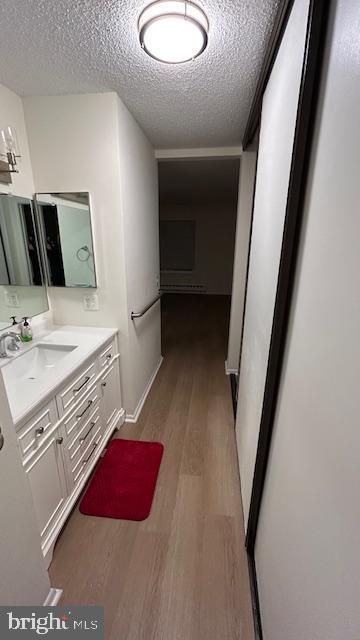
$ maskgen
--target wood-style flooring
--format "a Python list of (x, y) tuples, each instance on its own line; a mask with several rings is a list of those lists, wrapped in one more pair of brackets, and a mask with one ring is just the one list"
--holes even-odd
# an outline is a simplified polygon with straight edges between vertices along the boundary
[(164, 442), (165, 450), (150, 518), (143, 522), (123, 521), (85, 516), (74, 510), (56, 545), (50, 575), (52, 585), (64, 590), (62, 604), (99, 604), (105, 606), (106, 640), (253, 640), (254, 636), (246, 554), (244, 548), (244, 531), (229, 380), (224, 369), (227, 346), (229, 311), (229, 298), (220, 296), (190, 296), (168, 295), (162, 300), (163, 363), (136, 425), (124, 425), (115, 437)]

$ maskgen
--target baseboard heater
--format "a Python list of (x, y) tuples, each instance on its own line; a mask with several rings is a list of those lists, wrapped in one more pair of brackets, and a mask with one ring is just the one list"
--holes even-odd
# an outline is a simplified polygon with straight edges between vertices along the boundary
[(199, 284), (168, 284), (166, 285), (161, 285), (161, 291), (168, 293), (176, 292), (181, 293), (206, 293), (206, 286)]

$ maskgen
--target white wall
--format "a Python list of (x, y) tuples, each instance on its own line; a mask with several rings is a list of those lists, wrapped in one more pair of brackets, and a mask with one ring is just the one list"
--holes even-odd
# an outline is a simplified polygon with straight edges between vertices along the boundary
[(34, 183), (29, 149), (27, 132), (25, 124), (23, 106), (21, 98), (13, 92), (0, 84), (0, 128), (10, 125), (16, 129), (21, 153), (21, 163), (19, 167), (20, 170), (18, 174), (12, 174), (12, 185), (7, 185), (0, 182), (0, 193), (11, 193), (15, 195), (32, 198), (34, 191)]
[[(0, 591), (0, 605), (42, 605), (50, 587), (48, 576), (44, 565), (39, 535), (32, 503), (30, 489), (23, 471), (2, 378), (0, 383), (0, 415), (1, 427), (5, 440), (4, 447), (1, 452), (0, 493), (1, 522), (0, 527), (0, 560), (1, 568)], [(0, 192), (31, 198), (34, 191), (33, 179), (21, 98), (0, 84), (0, 127), (10, 125), (16, 128), (22, 153), (21, 172), (13, 176), (13, 185), (0, 185)], [(1, 315), (5, 310), (3, 299), (5, 287), (0, 287), (0, 303)], [(17, 291), (21, 300), (23, 290), (30, 292), (28, 287), (16, 287), (11, 290)], [(9, 315), (16, 312), (9, 309)], [(28, 300), (34, 302), (34, 296)], [(0, 328), (4, 328), (2, 322)]]
[[(149, 234), (149, 226), (153, 228), (157, 212), (157, 186), (154, 153), (141, 130), (115, 93), (67, 96), (37, 97), (24, 98), (24, 103), (36, 192), (57, 192), (90, 191), (96, 268), (98, 284), (99, 312), (84, 311), (83, 303), (84, 291), (80, 289), (49, 288), (49, 296), (55, 320), (59, 323), (95, 326), (113, 326), (118, 328), (120, 337), (123, 402), (128, 413), (133, 414), (141, 395), (143, 382), (155, 360), (160, 358), (160, 324), (159, 309), (148, 316), (140, 338), (135, 342), (129, 313), (131, 304), (147, 302), (155, 285), (153, 274), (157, 252), (154, 233)], [(141, 254), (147, 271), (133, 272), (134, 263), (140, 264)], [(141, 225), (144, 221), (150, 225), (146, 228)]]
[[(21, 155), (21, 160), (18, 174), (12, 174), (12, 184), (9, 185), (0, 183), (0, 193), (9, 193), (27, 198), (32, 199), (34, 192), (34, 183), (29, 149), (27, 132), (25, 124), (23, 106), (21, 98), (7, 88), (0, 84), (0, 128), (10, 125), (15, 128), (18, 138)], [(0, 316), (2, 321), (1, 328), (7, 319), (12, 315), (16, 315), (20, 318), (25, 315), (31, 316), (43, 309), (47, 309), (47, 300), (45, 288), (38, 287), (29, 289), (28, 287), (6, 287), (0, 286)], [(16, 292), (18, 296), (20, 307), (8, 307), (5, 301), (5, 291)], [(12, 324), (10, 320), (5, 324)]]
[(163, 205), (160, 209), (160, 219), (187, 220), (196, 220), (195, 270), (191, 272), (162, 272), (161, 279), (162, 286), (168, 284), (203, 284), (206, 288), (206, 293), (210, 294), (231, 295), (236, 222), (236, 207), (228, 204), (222, 205), (217, 203), (204, 205)]
[(152, 146), (132, 116), (120, 100), (117, 100), (118, 116), (118, 136), (120, 160), (121, 202), (124, 224), (124, 238), (126, 273), (128, 334), (128, 346), (124, 362), (131, 375), (126, 381), (127, 411), (135, 417), (142, 397), (150, 378), (159, 365), (161, 357), (161, 339), (160, 302), (155, 305), (143, 318), (134, 321), (130, 320), (131, 311), (138, 311), (158, 294), (159, 286), (159, 217), (157, 164)]
[(176, 160), (180, 158), (185, 159), (194, 159), (212, 158), (216, 159), (221, 158), (239, 158), (242, 154), (242, 146), (236, 145), (237, 146), (219, 147), (186, 148), (174, 149), (155, 149), (155, 157), (160, 160)]
[(315, 145), (312, 159), (298, 269), (269, 466), (261, 512), (256, 548), (256, 561), (264, 640), (357, 640), (360, 636), (360, 564), (359, 543), (360, 521), (359, 497), (360, 475), (359, 383), (360, 377), (360, 298), (359, 289), (360, 255), (359, 246), (360, 228), (359, 205), (360, 199), (359, 162), (360, 130), (358, 121), (360, 98), (360, 6), (357, 0), (332, 2), (333, 9)]
[(264, 391), (271, 334), (284, 222), (297, 109), (304, 50), (309, 0), (296, 0), (264, 95), (261, 120), (251, 246), (239, 382), (236, 430), (245, 524), (248, 518)]
[[(126, 331), (126, 289), (123, 265), (124, 261), (122, 222), (120, 202), (119, 159), (116, 135), (117, 127), (117, 99), (114, 93), (85, 95), (38, 97), (24, 98), (24, 105), (36, 192), (57, 192), (90, 191), (92, 220), (94, 231), (95, 257), (98, 282), (99, 312), (85, 312), (83, 306), (83, 296), (87, 293), (80, 289), (49, 288), (49, 297), (56, 322), (101, 326), (118, 326)], [(113, 273), (118, 276), (114, 282)]]
[(236, 230), (234, 260), (229, 337), (226, 366), (228, 373), (237, 373), (239, 366), (241, 339), (243, 320), (248, 255), (254, 193), (257, 151), (247, 151), (242, 154), (240, 165), (239, 191)]

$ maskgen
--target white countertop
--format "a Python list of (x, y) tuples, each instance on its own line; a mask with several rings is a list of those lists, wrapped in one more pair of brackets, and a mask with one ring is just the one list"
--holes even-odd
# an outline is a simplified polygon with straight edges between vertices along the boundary
[[(15, 425), (22, 421), (49, 397), (54, 395), (67, 378), (90, 357), (117, 334), (117, 329), (111, 328), (101, 328), (70, 326), (54, 326), (38, 333), (30, 343), (21, 343), (19, 352), (15, 352), (15, 356), (0, 361), (0, 366), (3, 376), (13, 419)], [(62, 360), (57, 363), (55, 367), (42, 376), (35, 380), (20, 377), (19, 382), (9, 382), (6, 378), (6, 367), (14, 360), (20, 357), (39, 343), (43, 344), (68, 345), (73, 345), (77, 347), (65, 355)]]

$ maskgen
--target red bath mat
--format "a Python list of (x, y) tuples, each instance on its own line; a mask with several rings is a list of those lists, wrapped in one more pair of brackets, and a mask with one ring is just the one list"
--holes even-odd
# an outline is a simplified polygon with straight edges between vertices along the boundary
[(81, 513), (88, 515), (139, 521), (147, 518), (150, 512), (164, 448), (162, 444), (158, 443), (118, 439), (114, 439), (109, 443), (105, 455), (101, 461), (80, 504)]

